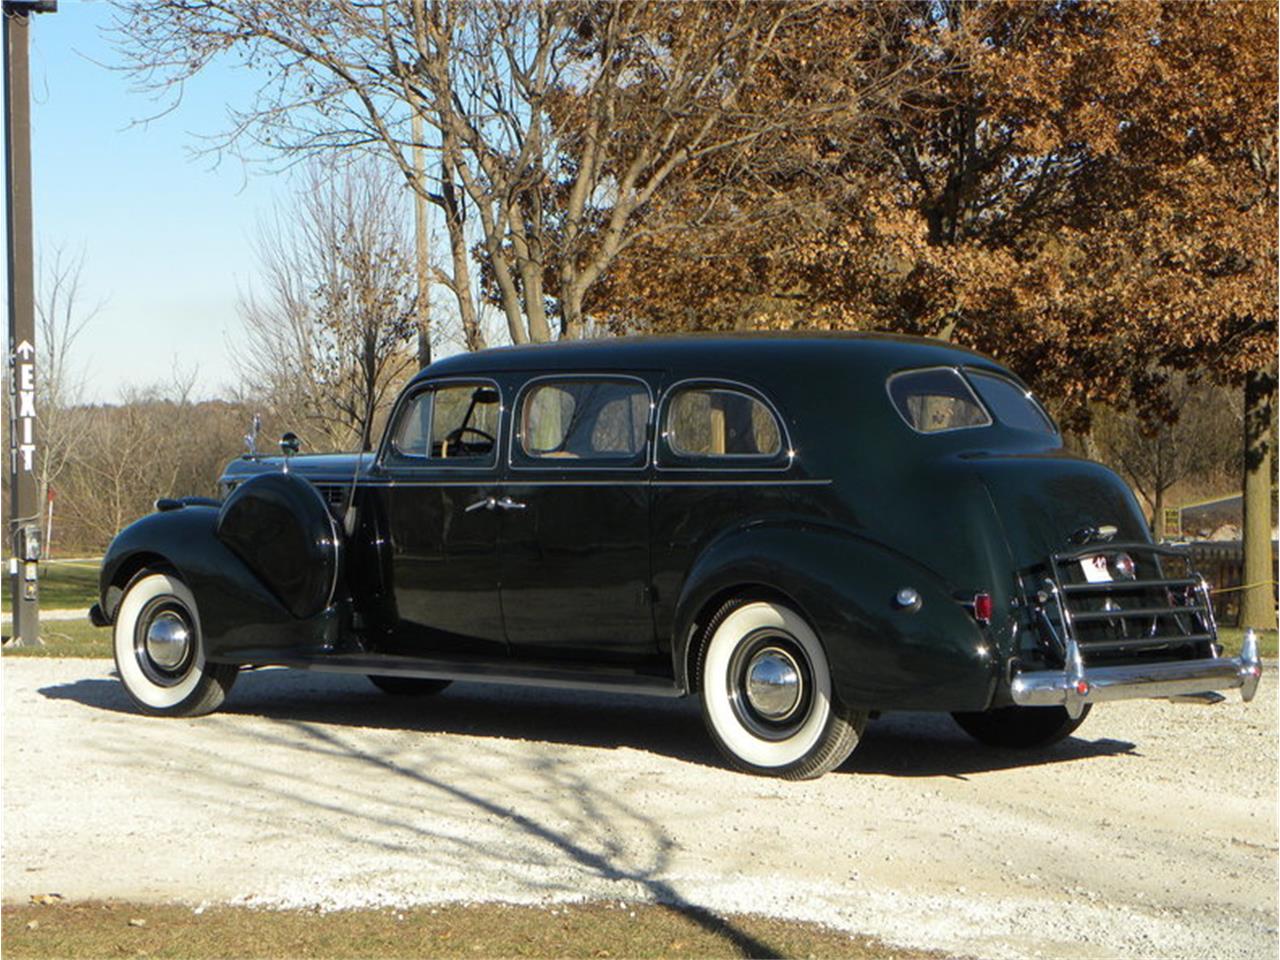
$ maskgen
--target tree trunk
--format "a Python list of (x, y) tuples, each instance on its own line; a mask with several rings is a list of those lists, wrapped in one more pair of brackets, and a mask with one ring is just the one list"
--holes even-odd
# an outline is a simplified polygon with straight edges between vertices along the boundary
[(1244, 583), (1251, 586), (1244, 590), (1241, 605), (1241, 626), (1275, 630), (1277, 626), (1276, 591), (1272, 561), (1271, 531), (1274, 442), (1273, 422), (1275, 410), (1276, 370), (1272, 368), (1248, 373), (1245, 383), (1245, 471), (1243, 489), (1243, 509)]
[(1164, 518), (1165, 488), (1157, 483), (1153, 507), (1153, 515), (1151, 525), (1153, 539), (1158, 543), (1166, 539), (1166, 532)]
[(415, 262), (417, 274), (417, 294), (416, 315), (418, 368), (425, 368), (431, 363), (430, 314), (429, 213), (425, 176), (422, 118), (415, 107), (412, 117), (412, 135), (414, 143), (412, 150), (414, 172), (419, 184), (413, 192), (415, 212)]

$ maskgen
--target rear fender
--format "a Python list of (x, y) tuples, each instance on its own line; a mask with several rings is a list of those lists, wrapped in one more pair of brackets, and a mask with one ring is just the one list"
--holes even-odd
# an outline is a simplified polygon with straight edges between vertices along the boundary
[[(998, 672), (988, 629), (977, 623), (945, 583), (919, 563), (878, 544), (829, 526), (782, 523), (747, 527), (721, 537), (704, 551), (690, 572), (676, 610), (673, 658), (677, 683), (689, 690), (689, 662), (710, 618), (728, 598), (763, 594), (789, 600), (815, 628), (826, 650), (837, 695), (846, 706), (870, 709), (978, 710), (990, 705)], [(917, 610), (902, 607), (896, 600), (899, 589), (912, 587), (922, 598)]]
[(100, 574), (100, 605), (104, 620), (113, 623), (125, 587), (144, 569), (163, 569), (174, 572), (192, 591), (197, 603), (206, 657), (214, 662), (244, 662), (271, 659), (271, 654), (292, 656), (333, 646), (338, 636), (338, 619), (331, 607), (308, 619), (296, 619), (242, 561), (218, 539), (215, 532), (220, 510), (211, 506), (191, 505), (145, 516), (120, 532), (108, 547)]

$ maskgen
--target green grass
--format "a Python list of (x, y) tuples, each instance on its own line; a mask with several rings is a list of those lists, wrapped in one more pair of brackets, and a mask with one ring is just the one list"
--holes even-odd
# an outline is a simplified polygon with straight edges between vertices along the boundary
[(196, 914), (190, 907), (126, 904), (117, 902), (4, 906), (2, 950), (9, 958), (59, 958), (140, 957), (197, 960), (232, 956), (252, 960), (259, 958), (582, 957), (779, 957), (925, 960), (946, 954), (892, 947), (870, 937), (844, 933), (817, 925), (745, 915), (714, 915), (702, 909), (613, 902), (550, 907), (494, 904), (341, 911), (271, 911), (240, 907), (213, 907)]
[[(112, 658), (111, 644), (112, 632), (110, 628), (96, 628), (87, 619), (77, 620), (44, 620), (41, 626), (42, 645), (34, 647), (14, 648), (7, 645), (3, 647), (3, 656), (63, 657), (70, 658)], [(5, 623), (3, 635), (6, 642), (11, 634), (11, 624)]]
[[(1227, 655), (1235, 656), (1239, 654), (1243, 642), (1244, 630), (1240, 628), (1232, 628), (1222, 627), (1219, 632), (1221, 642)], [(1258, 631), (1258, 637), (1260, 654), (1263, 658), (1274, 659), (1278, 656), (1277, 631)]]
[[(39, 564), (39, 594), (41, 607), (45, 609), (84, 609), (97, 601), (99, 565), (96, 561), (70, 563), (56, 562)], [(6, 568), (3, 583), (3, 602), (6, 613), (11, 611), (10, 592), (10, 580)]]

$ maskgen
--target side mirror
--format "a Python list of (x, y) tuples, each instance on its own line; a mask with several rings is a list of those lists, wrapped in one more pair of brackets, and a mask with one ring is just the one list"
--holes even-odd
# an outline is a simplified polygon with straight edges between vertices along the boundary
[(300, 447), (300, 441), (296, 434), (287, 431), (281, 438), (279, 445), (283, 455), (287, 457), (298, 454)]

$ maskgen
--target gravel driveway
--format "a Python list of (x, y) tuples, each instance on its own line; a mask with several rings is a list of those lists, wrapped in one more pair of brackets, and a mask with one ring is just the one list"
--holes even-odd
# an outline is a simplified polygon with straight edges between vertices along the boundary
[(433, 701), (405, 702), (378, 693), (362, 679), (273, 670), (243, 674), (223, 713), (198, 720), (155, 720), (132, 713), (107, 661), (4, 658), (4, 900), (55, 891), (69, 897), (334, 907), (462, 900), (547, 901), (590, 898), (637, 898), (822, 921), (903, 943), (984, 956), (1273, 957), (1277, 955), (1277, 696), (1273, 670), (1252, 705), (1178, 706), (1157, 702), (1110, 705), (1096, 711), (1077, 736), (1041, 758), (980, 748), (943, 717), (902, 714), (876, 720), (846, 767), (818, 781), (796, 784), (743, 776), (724, 769), (705, 736), (694, 703), (458, 684)]

